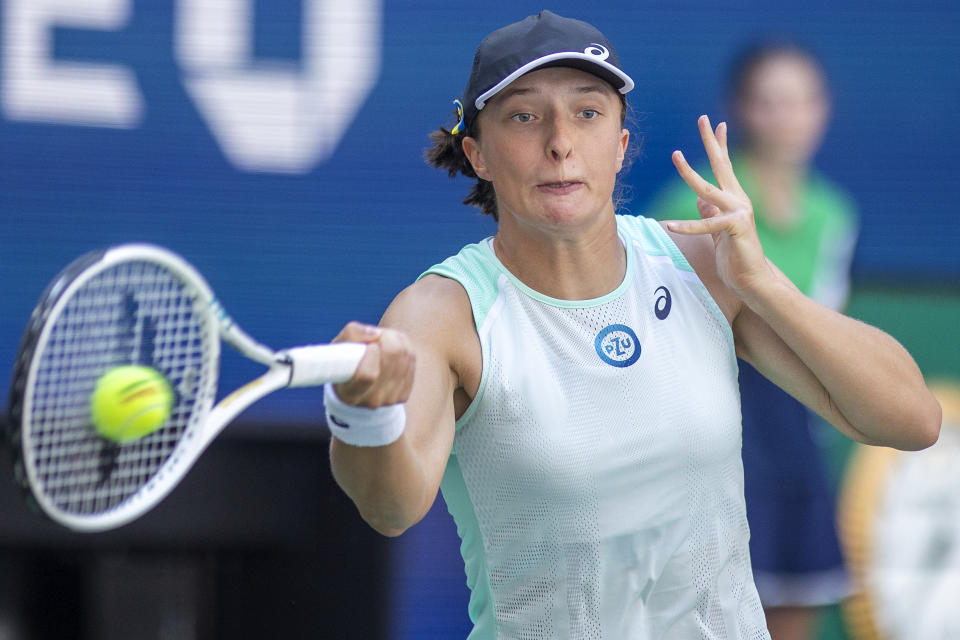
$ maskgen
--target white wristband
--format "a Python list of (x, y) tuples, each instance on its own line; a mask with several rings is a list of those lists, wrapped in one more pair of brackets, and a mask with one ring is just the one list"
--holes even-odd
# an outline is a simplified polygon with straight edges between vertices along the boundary
[(355, 446), (372, 447), (388, 445), (398, 439), (405, 429), (405, 411), (403, 403), (372, 409), (350, 405), (339, 399), (331, 382), (324, 386), (324, 401), (327, 423), (333, 436), (345, 443)]

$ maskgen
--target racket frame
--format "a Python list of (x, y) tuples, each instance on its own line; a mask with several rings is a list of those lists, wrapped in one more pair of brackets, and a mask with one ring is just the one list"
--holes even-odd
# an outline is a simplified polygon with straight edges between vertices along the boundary
[[(18, 479), (43, 513), (60, 524), (79, 532), (96, 532), (116, 528), (139, 518), (168, 496), (213, 440), (245, 409), (268, 394), (288, 386), (312, 386), (347, 380), (352, 376), (365, 350), (365, 346), (358, 344), (309, 345), (276, 352), (256, 341), (238, 326), (221, 306), (203, 276), (183, 258), (164, 248), (148, 244), (127, 244), (84, 255), (73, 262), (51, 283), (32, 314), (18, 354), (11, 391), (11, 439), (18, 462)], [(106, 511), (90, 514), (72, 513), (59, 508), (41, 488), (42, 482), (30, 452), (31, 428), (23, 429), (23, 416), (33, 416), (33, 395), (40, 360), (35, 355), (44, 347), (57, 320), (74, 293), (90, 280), (111, 267), (134, 260), (158, 264), (174, 273), (189, 292), (194, 313), (207, 319), (203, 323), (208, 354), (203, 360), (201, 381), (189, 420), (172, 452), (151, 478), (120, 503)], [(221, 339), (244, 356), (268, 367), (265, 373), (232, 392), (215, 405), (220, 364)], [(24, 365), (28, 367), (24, 379), (19, 379)]]

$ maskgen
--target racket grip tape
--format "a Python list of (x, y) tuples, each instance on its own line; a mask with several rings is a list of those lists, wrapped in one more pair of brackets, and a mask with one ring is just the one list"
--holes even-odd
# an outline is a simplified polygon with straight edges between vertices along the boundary
[(289, 387), (301, 387), (320, 386), (328, 382), (338, 383), (349, 380), (354, 374), (366, 350), (366, 345), (357, 343), (335, 343), (337, 344), (312, 345), (290, 348), (279, 353), (277, 357), (288, 362), (292, 367)]

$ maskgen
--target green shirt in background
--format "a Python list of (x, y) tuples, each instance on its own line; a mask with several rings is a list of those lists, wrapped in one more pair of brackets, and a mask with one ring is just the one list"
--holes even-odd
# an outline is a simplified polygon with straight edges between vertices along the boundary
[[(734, 160), (734, 171), (753, 204), (758, 235), (767, 257), (783, 271), (805, 294), (834, 309), (841, 309), (846, 303), (849, 292), (849, 272), (858, 229), (856, 209), (851, 198), (816, 171), (812, 172), (802, 187), (800, 198), (801, 213), (791, 227), (780, 228), (770, 225), (764, 204), (757, 194), (753, 177), (747, 166)], [(696, 195), (681, 179), (677, 178), (660, 191), (643, 214), (660, 220), (697, 218)], [(710, 177), (711, 173), (708, 167), (699, 174)]]

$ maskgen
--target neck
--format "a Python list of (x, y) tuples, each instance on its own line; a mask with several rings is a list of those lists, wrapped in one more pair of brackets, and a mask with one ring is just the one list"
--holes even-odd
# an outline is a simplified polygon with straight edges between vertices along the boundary
[(586, 300), (604, 296), (618, 287), (623, 280), (626, 270), (626, 254), (617, 232), (615, 216), (609, 215), (593, 228), (573, 235), (554, 235), (522, 231), (503, 219), (494, 241), (494, 249), (498, 258), (510, 272), (526, 285), (549, 297), (567, 300)]
[(798, 163), (779, 161), (747, 152), (745, 158), (754, 182), (754, 187), (762, 204), (763, 217), (771, 226), (784, 228), (792, 226), (799, 218), (802, 213), (800, 209), (800, 191), (807, 174), (807, 167)]

